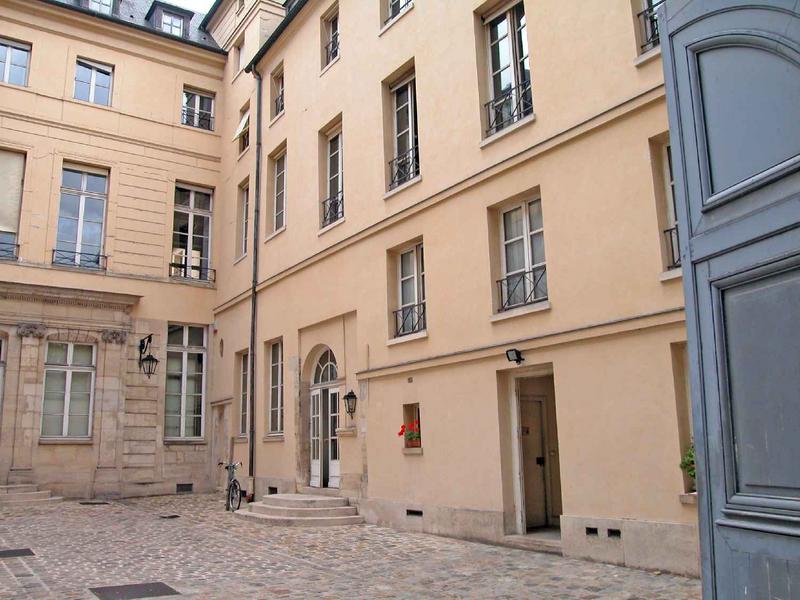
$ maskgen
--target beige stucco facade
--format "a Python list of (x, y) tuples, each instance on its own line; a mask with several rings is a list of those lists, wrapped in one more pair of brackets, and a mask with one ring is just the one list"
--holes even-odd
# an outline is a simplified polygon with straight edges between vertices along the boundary
[[(682, 351), (685, 335), (680, 269), (671, 269), (663, 231), (669, 227), (668, 180), (661, 151), (669, 136), (658, 48), (641, 55), (635, 3), (525, 2), (534, 110), (490, 136), (485, 103), (491, 100), (487, 23), (518, 3), (416, 1), (387, 23), (386, 2), (355, 0), (299, 2), (286, 29), (274, 36), (284, 10), (275, 2), (224, 0), (206, 28), (227, 55), (102, 22), (46, 3), (10, 0), (0, 10), (3, 35), (32, 44), (28, 86), (0, 85), (0, 148), (27, 153), (16, 261), (0, 262), (0, 322), (6, 372), (0, 426), (0, 480), (33, 480), (74, 497), (171, 493), (183, 482), (203, 491), (219, 483), (218, 460), (242, 460), (244, 486), (258, 498), (267, 493), (306, 490), (312, 483), (349, 497), (369, 522), (497, 543), (537, 522), (524, 487), (543, 486), (543, 525), (559, 526), (564, 554), (648, 568), (697, 573), (697, 514), (678, 464), (688, 440)], [(106, 168), (110, 172), (104, 250), (109, 262), (101, 274), (50, 265), (58, 222), (59, 179), (64, 161)], [(71, 337), (97, 345), (93, 430), (85, 440), (42, 439), (40, 433), (45, 343)], [(203, 431), (199, 440), (164, 440), (168, 324), (206, 326)], [(539, 200), (546, 260), (546, 299), (506, 307), (497, 282), (508, 278), (502, 223), (507, 210)], [(215, 282), (177, 280), (169, 273), (175, 182), (213, 190), (211, 259)], [(419, 173), (392, 187), (395, 132), (395, 87), (414, 75)], [(116, 67), (112, 108), (89, 106), (70, 98), (71, 65), (77, 55), (91, 57)], [(393, 312), (401, 308), (399, 256), (421, 244), (424, 249), (424, 298), (417, 265), (417, 305), (424, 299), (425, 325), (397, 334)], [(331, 399), (338, 391), (338, 465), (324, 464), (313, 482), (312, 398)], [(185, 86), (215, 94), (214, 132), (180, 125), (181, 92)], [(329, 138), (340, 131), (343, 217), (322, 224), (329, 191)], [(543, 483), (527, 479), (539, 466), (525, 448), (538, 427), (520, 421), (520, 402), (542, 402)], [(241, 418), (249, 353), (255, 357), (253, 426), (254, 476), (249, 478), (249, 439)], [(150, 333), (160, 368), (150, 380), (138, 371), (138, 341)], [(257, 80), (243, 68), (258, 51), (254, 67), (263, 80), (261, 146), (256, 145)], [(407, 447), (397, 429), (419, 411), (421, 447)], [(256, 344), (250, 349), (252, 267), (258, 245)], [(334, 381), (318, 381), (316, 363), (330, 349), (338, 368)], [(325, 47), (332, 15), (338, 15), (339, 51), (329, 65)], [(283, 224), (276, 228), (277, 172), (285, 167)], [(251, 144), (244, 152), (235, 132), (249, 110)], [(343, 396), (352, 390), (358, 398), (354, 417), (346, 415)], [(505, 350), (521, 350), (524, 363), (508, 362)], [(282, 397), (282, 422), (276, 422), (273, 398)], [(283, 110), (276, 114), (279, 79), (283, 81)], [(273, 369), (274, 345), (280, 344), (280, 363)], [(255, 187), (259, 149), (261, 188)], [(259, 235), (252, 235), (257, 204)]]

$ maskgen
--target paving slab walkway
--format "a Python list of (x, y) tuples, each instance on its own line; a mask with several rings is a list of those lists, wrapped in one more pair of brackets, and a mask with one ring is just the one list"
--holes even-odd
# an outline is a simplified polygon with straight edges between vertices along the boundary
[(30, 548), (35, 555), (0, 559), (0, 600), (20, 599), (97, 600), (88, 588), (129, 584), (162, 582), (181, 593), (166, 598), (226, 599), (249, 598), (314, 598), (337, 599), (376, 598), (478, 598), (666, 600), (699, 600), (701, 587), (697, 580), (548, 555), (366, 525), (319, 528), (258, 526), (224, 513), (221, 495), (188, 495), (118, 501), (105, 505), (82, 505), (75, 501), (39, 507), (0, 507), (0, 549)]

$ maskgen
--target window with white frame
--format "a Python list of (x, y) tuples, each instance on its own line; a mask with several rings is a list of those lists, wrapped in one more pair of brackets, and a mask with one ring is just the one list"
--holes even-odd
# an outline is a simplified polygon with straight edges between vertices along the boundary
[(286, 178), (287, 156), (285, 152), (276, 158), (274, 163), (275, 177), (274, 189), (273, 232), (282, 229), (285, 225), (286, 193)]
[(48, 342), (46, 351), (43, 404), (41, 426), (41, 437), (89, 437), (90, 432), (95, 374), (96, 354), (96, 345), (62, 342)]
[(339, 15), (338, 10), (324, 19), (323, 24), (325, 32), (326, 45), (324, 54), (325, 58), (324, 66), (327, 66), (339, 57), (340, 46), (339, 31)]
[(248, 401), (249, 395), (249, 390), (248, 385), (249, 379), (248, 375), (249, 371), (249, 353), (243, 352), (240, 356), (239, 383), (240, 422), (240, 435), (245, 436), (248, 432), (248, 423), (249, 405)]
[(237, 63), (237, 72), (245, 68), (247, 64), (246, 57), (247, 55), (245, 49), (245, 37), (244, 35), (236, 42), (235, 46)]
[(65, 164), (63, 168), (56, 244), (52, 259), (53, 264), (99, 269), (105, 268), (105, 258), (102, 254), (104, 231), (104, 220), (108, 189), (108, 171), (81, 166)]
[(488, 49), (490, 101), (486, 104), (487, 115), (486, 134), (490, 136), (533, 113), (530, 65), (524, 2), (519, 2), (487, 18), (486, 33)]
[(74, 95), (75, 99), (100, 105), (111, 106), (111, 101), (113, 74), (113, 67), (108, 65), (78, 58), (76, 65)]
[(112, 14), (113, 0), (89, 0), (89, 9), (100, 13), (109, 15)]
[(182, 119), (182, 124), (210, 131), (214, 129), (214, 116), (215, 100), (213, 95), (189, 89), (184, 89), (183, 96)]
[(675, 187), (671, 151), (671, 147), (668, 143), (661, 147), (660, 160), (663, 172), (665, 203), (665, 221), (666, 227), (663, 232), (667, 261), (667, 269), (675, 269), (681, 267), (681, 261), (678, 232), (678, 226), (675, 199)]
[(166, 33), (179, 37), (183, 37), (184, 20), (182, 16), (172, 13), (164, 11), (162, 14), (161, 23), (161, 29)]
[(414, 3), (414, 0), (382, 0), (387, 2), (387, 17), (386, 22), (390, 21), (412, 7)]
[(503, 277), (498, 283), (500, 296), (500, 311), (514, 307), (546, 300), (548, 296), (542, 212), (540, 199), (534, 199), (504, 211), (501, 216), (502, 263)]
[(397, 270), (398, 276), (398, 301), (399, 309), (395, 311), (395, 336), (402, 336), (426, 330), (425, 277), (424, 248), (421, 242), (412, 247), (399, 253)]
[(341, 129), (327, 138), (327, 180), (326, 191), (327, 197), (323, 202), (321, 227), (329, 226), (344, 217), (343, 176), (343, 156), (342, 133)]
[(210, 246), (212, 203), (212, 191), (183, 184), (177, 184), (175, 191), (175, 205), (174, 210), (172, 256), (170, 267), (170, 275), (174, 277), (207, 281), (213, 280), (214, 273), (210, 266)]
[(282, 341), (278, 341), (270, 344), (270, 382), (269, 380), (270, 390), (269, 431), (271, 433), (279, 433), (283, 432), (283, 352)]
[(28, 73), (31, 49), (30, 45), (0, 38), (0, 82), (23, 86), (27, 85)]
[(0, 260), (15, 260), (18, 256), (18, 233), (26, 155), (22, 153), (0, 149)]
[(284, 74), (282, 68), (275, 72), (272, 77), (272, 90), (273, 100), (272, 117), (274, 118), (283, 113), (285, 108), (284, 97)]
[(245, 184), (239, 188), (238, 208), (237, 211), (238, 215), (237, 232), (237, 258), (243, 257), (247, 254), (248, 244), (249, 210), (249, 184)]
[(413, 76), (391, 88), (394, 116), (393, 122), (394, 130), (394, 145), (395, 157), (390, 163), (390, 169), (391, 179), (389, 188), (392, 189), (418, 176), (420, 171), (418, 140), (417, 111), (417, 104), (415, 78)]
[(165, 417), (165, 438), (203, 438), (206, 364), (207, 331), (205, 327), (169, 323), (168, 327), (167, 346)]

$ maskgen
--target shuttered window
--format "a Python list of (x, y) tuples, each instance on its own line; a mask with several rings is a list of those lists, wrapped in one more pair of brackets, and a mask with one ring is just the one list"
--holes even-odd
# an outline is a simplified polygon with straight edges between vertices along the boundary
[(25, 155), (21, 153), (8, 151), (0, 149), (0, 258), (16, 258), (16, 248), (25, 161)]

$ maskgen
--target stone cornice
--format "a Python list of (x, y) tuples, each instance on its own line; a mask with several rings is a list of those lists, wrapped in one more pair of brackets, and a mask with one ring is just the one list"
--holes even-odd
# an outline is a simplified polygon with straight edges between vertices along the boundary
[(0, 282), (0, 299), (48, 304), (67, 305), (114, 310), (118, 310), (128, 313), (137, 304), (141, 297), (137, 295), (56, 287), (9, 282)]

